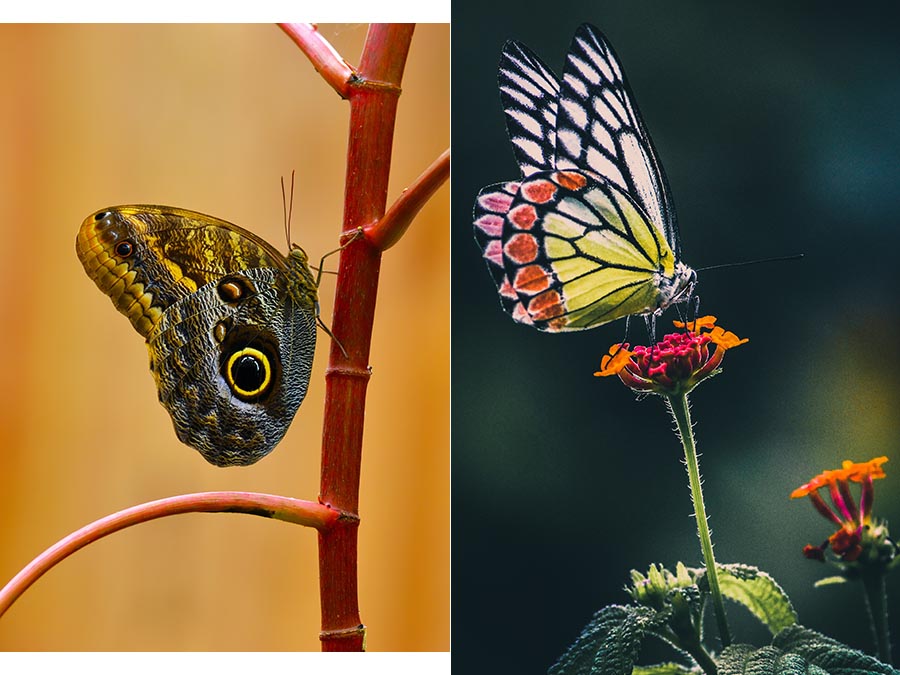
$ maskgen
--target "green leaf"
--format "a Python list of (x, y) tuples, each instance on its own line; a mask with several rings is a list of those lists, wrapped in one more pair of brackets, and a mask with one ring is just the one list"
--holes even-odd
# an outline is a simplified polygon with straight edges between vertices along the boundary
[(631, 675), (702, 675), (702, 671), (698, 668), (691, 669), (679, 664), (671, 663), (666, 663), (649, 666), (635, 666)]
[(814, 583), (814, 587), (818, 588), (823, 586), (834, 585), (842, 584), (847, 582), (846, 578), (842, 576), (833, 576), (829, 577), (826, 577), (818, 580)]
[(718, 675), (900, 675), (899, 671), (862, 652), (852, 649), (832, 639), (799, 625), (793, 625), (783, 630), (773, 638), (772, 645), (758, 649), (751, 645), (733, 645), (725, 649), (717, 660)]
[(796, 623), (797, 616), (787, 595), (771, 576), (755, 567), (741, 564), (716, 565), (720, 572), (719, 583), (722, 594), (731, 600), (741, 604), (766, 625), (773, 635)]
[(851, 648), (831, 638), (799, 625), (795, 625), (785, 629), (773, 638), (773, 646), (802, 657), (810, 663), (821, 667), (830, 675), (900, 675), (900, 671), (867, 654)]
[(758, 649), (751, 645), (732, 645), (724, 650), (718, 660), (718, 675), (831, 675), (818, 666), (809, 664), (801, 657), (794, 654), (785, 654), (775, 647), (769, 646)]
[(632, 672), (643, 638), (665, 623), (668, 613), (655, 611), (647, 607), (611, 605), (597, 612), (578, 638), (549, 670), (549, 675), (628, 675)]

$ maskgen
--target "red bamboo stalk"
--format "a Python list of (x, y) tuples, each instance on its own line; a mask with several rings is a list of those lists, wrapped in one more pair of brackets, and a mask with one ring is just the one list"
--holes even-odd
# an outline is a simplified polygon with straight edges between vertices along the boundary
[[(357, 237), (341, 251), (335, 295), (332, 330), (347, 352), (347, 358), (333, 341), (326, 378), (320, 501), (344, 512), (358, 514), (362, 442), (366, 390), (369, 377), (369, 358), (381, 254), (365, 237)], [(400, 85), (414, 28), (412, 24), (391, 25), (373, 24), (369, 29), (356, 77), (348, 83), (351, 110), (342, 240), (347, 242), (358, 230), (380, 219), (385, 212), (394, 128)], [(319, 561), (323, 651), (359, 651), (364, 649), (365, 629), (360, 620), (357, 590), (357, 521), (350, 518), (319, 534)]]

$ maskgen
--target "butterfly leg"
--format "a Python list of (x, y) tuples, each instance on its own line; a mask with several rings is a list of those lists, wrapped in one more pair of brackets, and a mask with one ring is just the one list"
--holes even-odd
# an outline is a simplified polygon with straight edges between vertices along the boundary
[[(324, 268), (325, 259), (339, 252), (345, 248), (354, 241), (364, 235), (361, 226), (353, 234), (343, 245), (323, 255), (317, 270), (316, 283), (316, 287), (319, 287)], [(333, 333), (327, 325), (322, 321), (318, 302), (316, 302), (316, 322), (321, 329), (337, 344), (345, 358), (349, 358), (348, 354), (338, 338)]]
[(316, 323), (337, 345), (340, 349), (345, 359), (350, 357), (341, 343), (326, 324), (321, 319), (319, 312), (319, 306), (316, 302)]
[(656, 323), (657, 317), (655, 313), (645, 314), (644, 318), (651, 344), (654, 345), (656, 344)]
[(363, 231), (360, 226), (347, 241), (343, 245), (323, 255), (317, 268), (316, 285), (318, 289), (320, 283), (321, 277), (324, 272), (324, 263), (327, 258), (341, 251), (359, 238), (363, 236)]
[(625, 333), (622, 340), (619, 344), (616, 350), (611, 355), (614, 359), (621, 349), (628, 347), (628, 338), (630, 323), (631, 315), (625, 316)]

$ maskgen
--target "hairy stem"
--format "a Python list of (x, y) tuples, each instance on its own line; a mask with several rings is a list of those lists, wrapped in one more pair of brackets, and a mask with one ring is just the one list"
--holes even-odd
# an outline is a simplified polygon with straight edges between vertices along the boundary
[(685, 461), (688, 474), (700, 542), (707, 572), (707, 576), (715, 615), (722, 645), (727, 648), (731, 643), (731, 637), (726, 615), (724, 603), (719, 585), (709, 527), (703, 497), (698, 461), (687, 396), (685, 393), (671, 395), (666, 397), (671, 412), (676, 422), (685, 455)]
[(865, 591), (864, 595), (871, 628), (876, 646), (879, 659), (888, 665), (892, 664), (892, 657), (889, 630), (886, 583), (885, 575), (881, 569), (875, 572), (864, 574), (862, 578)]
[(664, 635), (674, 646), (687, 652), (697, 663), (705, 675), (717, 675), (717, 667), (713, 659), (702, 644), (694, 626), (690, 625), (683, 630), (668, 627), (663, 630)]

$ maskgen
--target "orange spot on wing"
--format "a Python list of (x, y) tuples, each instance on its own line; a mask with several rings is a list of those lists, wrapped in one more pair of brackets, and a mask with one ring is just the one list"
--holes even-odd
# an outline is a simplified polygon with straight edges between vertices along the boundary
[(504, 247), (504, 252), (509, 259), (518, 264), (526, 264), (532, 262), (537, 257), (538, 251), (538, 245), (536, 240), (532, 235), (523, 233), (512, 236), (507, 242)]
[(578, 191), (585, 187), (587, 180), (583, 175), (572, 172), (557, 172), (555, 177), (560, 186), (571, 191)]
[(556, 290), (548, 290), (533, 298), (528, 305), (528, 312), (534, 320), (545, 321), (559, 317), (564, 314), (564, 308), (562, 298)]
[(536, 220), (537, 216), (535, 209), (531, 204), (522, 204), (510, 210), (508, 217), (515, 226), (520, 229), (527, 230), (531, 228)]
[(545, 203), (551, 200), (556, 192), (557, 188), (554, 184), (547, 180), (539, 179), (523, 185), (521, 191), (525, 198), (534, 203)]
[(539, 265), (530, 265), (518, 270), (513, 284), (516, 290), (526, 294), (533, 295), (547, 289), (550, 284), (550, 275), (544, 268)]

